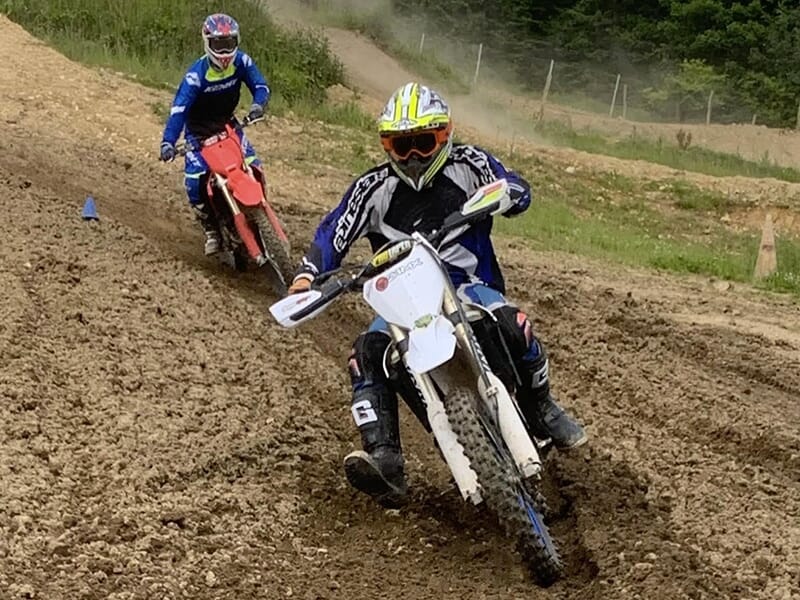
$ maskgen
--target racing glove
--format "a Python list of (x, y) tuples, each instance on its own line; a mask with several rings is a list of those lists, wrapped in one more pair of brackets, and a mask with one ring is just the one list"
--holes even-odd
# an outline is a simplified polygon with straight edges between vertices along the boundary
[(311, 286), (313, 280), (310, 275), (306, 274), (300, 274), (295, 277), (292, 283), (288, 289), (288, 294), (290, 295), (304, 292), (309, 290)]
[(259, 104), (253, 103), (250, 108), (246, 118), (248, 122), (251, 122), (260, 119), (264, 117), (264, 107)]
[(166, 162), (170, 162), (175, 159), (176, 155), (176, 149), (174, 145), (165, 141), (161, 143), (160, 150), (160, 160)]

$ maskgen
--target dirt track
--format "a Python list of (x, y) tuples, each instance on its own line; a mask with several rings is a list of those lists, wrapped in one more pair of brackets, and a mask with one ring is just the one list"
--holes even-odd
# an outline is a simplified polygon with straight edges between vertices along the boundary
[[(720, 294), (703, 280), (679, 280), (611, 268), (559, 255), (529, 252), (517, 242), (501, 243), (513, 298), (529, 309), (553, 357), (554, 379), (562, 397), (588, 424), (592, 444), (574, 456), (557, 456), (551, 467), (560, 514), (554, 526), (570, 565), (567, 579), (545, 592), (528, 583), (495, 526), (454, 498), (427, 440), (409, 418), (404, 422), (414, 499), (399, 515), (379, 510), (345, 485), (339, 463), (357, 439), (349, 415), (345, 360), (350, 340), (369, 317), (353, 298), (313, 327), (287, 333), (272, 325), (265, 308), (274, 299), (255, 273), (235, 278), (201, 256), (201, 238), (184, 205), (179, 167), (153, 161), (161, 128), (149, 105), (159, 94), (73, 65), (0, 17), (0, 49), (25, 61), (26, 88), (11, 70), (0, 71), (0, 118), (7, 142), (0, 169), (5, 217), (0, 223), (0, 556), (0, 598), (74, 599), (251, 598), (578, 598), (582, 599), (727, 598), (785, 600), (800, 597), (800, 312), (796, 304), (741, 289)], [(296, 125), (276, 118), (252, 135), (267, 160), (275, 200), (299, 246), (305, 245), (318, 218), (347, 180), (347, 173), (292, 161), (308, 138), (292, 133)], [(101, 223), (82, 223), (79, 208), (89, 190), (97, 197)], [(326, 175), (304, 186), (310, 168)]]

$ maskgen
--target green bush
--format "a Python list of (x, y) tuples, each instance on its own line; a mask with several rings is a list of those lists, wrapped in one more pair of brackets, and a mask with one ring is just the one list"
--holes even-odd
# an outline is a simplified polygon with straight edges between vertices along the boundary
[(131, 71), (146, 83), (176, 86), (183, 71), (203, 53), (200, 29), (204, 16), (222, 10), (237, 19), (242, 29), (242, 48), (252, 56), (267, 78), (274, 93), (291, 104), (301, 100), (323, 101), (325, 88), (343, 80), (343, 67), (331, 54), (326, 40), (309, 32), (288, 32), (276, 27), (259, 3), (242, 0), (0, 0), (0, 11), (38, 36), (46, 39), (76, 59)]

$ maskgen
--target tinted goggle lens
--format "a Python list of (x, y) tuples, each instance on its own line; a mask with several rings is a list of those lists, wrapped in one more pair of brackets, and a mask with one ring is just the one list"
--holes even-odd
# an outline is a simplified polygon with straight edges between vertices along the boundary
[(233, 52), (238, 46), (238, 36), (225, 36), (223, 37), (214, 37), (209, 40), (209, 47), (216, 52)]
[(391, 151), (400, 159), (408, 158), (414, 151), (424, 157), (429, 155), (436, 151), (439, 145), (437, 135), (433, 132), (425, 132), (411, 135), (405, 135), (393, 136), (386, 138)]

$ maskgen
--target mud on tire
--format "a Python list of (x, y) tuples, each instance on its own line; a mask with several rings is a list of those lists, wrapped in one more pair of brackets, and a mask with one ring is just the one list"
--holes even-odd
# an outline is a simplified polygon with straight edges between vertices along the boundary
[(528, 512), (535, 509), (536, 504), (521, 480), (515, 466), (509, 464), (495, 447), (481, 423), (472, 405), (472, 395), (469, 390), (458, 387), (453, 389), (446, 400), (452, 428), (458, 437), (481, 485), (485, 502), (497, 517), (506, 534), (517, 541), (516, 549), (538, 584), (546, 587), (561, 577), (564, 568), (554, 543), (540, 515), (534, 517)]
[(280, 240), (275, 230), (264, 212), (260, 209), (256, 209), (249, 212), (249, 217), (255, 224), (260, 234), (265, 250), (272, 262), (270, 266), (277, 269), (273, 278), (273, 287), (280, 296), (285, 294), (294, 274), (294, 265), (291, 259), (289, 243)]

